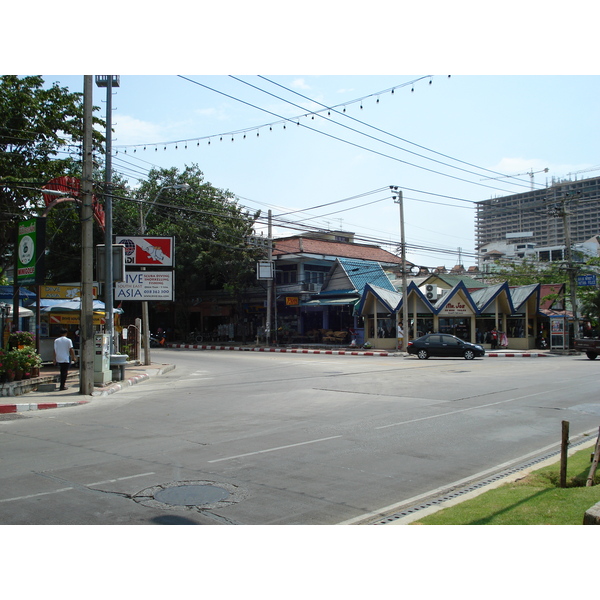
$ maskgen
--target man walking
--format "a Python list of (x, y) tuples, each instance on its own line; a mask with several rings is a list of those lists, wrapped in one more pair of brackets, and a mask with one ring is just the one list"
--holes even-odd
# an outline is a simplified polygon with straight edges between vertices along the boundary
[(54, 355), (55, 353), (54, 363), (58, 365), (60, 369), (60, 385), (59, 390), (66, 390), (66, 381), (69, 367), (72, 359), (75, 362), (75, 356), (71, 339), (67, 337), (67, 329), (62, 328), (60, 337), (56, 338), (54, 345)]

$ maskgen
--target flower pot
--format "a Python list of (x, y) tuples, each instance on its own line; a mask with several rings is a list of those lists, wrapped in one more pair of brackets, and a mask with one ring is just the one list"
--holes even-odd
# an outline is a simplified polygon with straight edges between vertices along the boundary
[(16, 369), (15, 374), (15, 378), (14, 376), (15, 381), (19, 381), (23, 379), (23, 370), (21, 369)]
[(9, 383), (14, 381), (15, 379), (15, 372), (11, 370), (10, 370), (6, 372), (6, 381), (9, 382)]

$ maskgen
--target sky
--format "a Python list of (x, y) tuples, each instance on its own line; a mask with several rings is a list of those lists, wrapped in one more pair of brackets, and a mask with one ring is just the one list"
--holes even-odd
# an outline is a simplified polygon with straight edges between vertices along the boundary
[[(120, 75), (120, 86), (113, 91), (113, 169), (138, 186), (151, 168), (197, 164), (210, 184), (234, 193), (242, 206), (273, 213), (275, 235), (290, 235), (313, 228), (338, 229), (355, 233), (359, 241), (387, 244), (383, 247), (394, 251), (400, 240), (400, 212), (389, 186), (402, 188), (408, 261), (431, 267), (475, 264), (474, 202), (544, 186), (584, 169), (599, 168), (576, 177), (600, 176), (600, 119), (597, 108), (600, 86), (599, 76), (493, 76), (408, 74), (383, 76), (255, 75)], [(73, 91), (82, 91), (83, 76), (49, 75), (46, 82), (57, 82)], [(94, 103), (105, 116), (106, 90), (94, 86)], [(283, 219), (291, 225), (277, 228)]]
[[(152, 168), (197, 164), (210, 184), (234, 193), (242, 206), (273, 213), (275, 235), (290, 235), (311, 229), (340, 229), (355, 233), (358, 241), (373, 242), (395, 252), (400, 240), (399, 206), (392, 198), (389, 185), (402, 189), (408, 261), (428, 267), (475, 264), (474, 202), (526, 190), (536, 188), (579, 171), (600, 166), (598, 97), (600, 90), (593, 23), (584, 17), (588, 3), (575, 0), (568, 14), (555, 14), (546, 3), (504, 3), (502, 13), (473, 2), (431, 3), (424, 7), (390, 6), (351, 12), (342, 2), (305, 2), (301, 8), (268, 1), (213, 7), (184, 5), (176, 0), (160, 15), (134, 10), (130, 2), (108, 3), (109, 18), (94, 16), (84, 45), (70, 39), (69, 33), (82, 23), (66, 9), (61, 13), (61, 35), (48, 35), (52, 11), (42, 7), (34, 17), (41, 33), (30, 37), (37, 49), (35, 54), (5, 53), (0, 71), (43, 75), (48, 83), (56, 81), (74, 91), (83, 91), (83, 73), (119, 73), (120, 85), (113, 95), (113, 169), (137, 185)], [(105, 117), (105, 90), (94, 86), (94, 103)], [(577, 43), (565, 44), (565, 30), (576, 31)], [(310, 113), (334, 106), (337, 112)], [(600, 169), (577, 177), (600, 175)]]

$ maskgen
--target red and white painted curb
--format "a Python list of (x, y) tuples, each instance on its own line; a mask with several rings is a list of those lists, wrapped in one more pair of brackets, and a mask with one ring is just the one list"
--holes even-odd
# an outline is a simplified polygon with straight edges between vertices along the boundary
[(118, 383), (114, 383), (107, 387), (96, 391), (92, 392), (92, 396), (106, 396), (119, 391), (125, 387), (131, 386), (141, 382), (150, 378), (148, 374), (141, 374), (128, 378), (128, 379)]
[(509, 358), (516, 357), (533, 357), (531, 358), (547, 357), (549, 354), (541, 353), (487, 353), (485, 357), (505, 357)]
[(43, 410), (55, 408), (71, 407), (89, 403), (88, 399), (83, 401), (67, 402), (54, 402), (34, 403), (12, 404), (6, 404), (0, 405), (0, 414), (8, 414), (24, 412), (34, 410)]
[(228, 346), (220, 345), (182, 344), (181, 344), (167, 344), (167, 347), (171, 348), (201, 350), (218, 350), (235, 351), (258, 352), (283, 353), (310, 354), (343, 355), (378, 356), (390, 356), (389, 352), (385, 351), (351, 350), (332, 350), (289, 348), (257, 347)]
[[(397, 352), (358, 350), (335, 350), (313, 349), (287, 348), (259, 347), (230, 346), (224, 345), (181, 344), (167, 344), (167, 348), (198, 350), (215, 350), (236, 351), (259, 352), (284, 353), (309, 354), (344, 355), (377, 356), (394, 356)], [(543, 357), (547, 357), (549, 354), (541, 353), (531, 353), (527, 352), (507, 353), (488, 352), (485, 357), (526, 357), (530, 358)], [(398, 351), (403, 355), (402, 351)]]

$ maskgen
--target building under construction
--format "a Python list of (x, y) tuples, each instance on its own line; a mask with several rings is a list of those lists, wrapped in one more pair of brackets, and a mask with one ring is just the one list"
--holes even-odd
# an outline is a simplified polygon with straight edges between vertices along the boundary
[(520, 259), (530, 257), (540, 260), (561, 260), (566, 238), (565, 220), (561, 215), (566, 212), (572, 245), (581, 245), (600, 235), (600, 177), (579, 180), (553, 180), (552, 186), (521, 193), (477, 202), (475, 230), (476, 247), (480, 269), (487, 262), (500, 258)]

